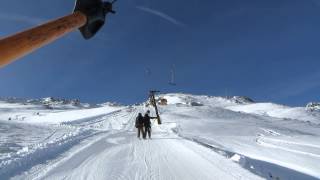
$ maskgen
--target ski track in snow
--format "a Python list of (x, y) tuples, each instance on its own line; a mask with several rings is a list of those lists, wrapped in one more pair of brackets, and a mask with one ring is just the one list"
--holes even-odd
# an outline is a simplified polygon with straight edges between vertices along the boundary
[[(101, 139), (89, 147), (74, 155), (64, 163), (59, 165), (41, 177), (37, 177), (37, 179), (118, 179), (122, 180), (129, 179), (144, 180), (161, 179), (165, 180), (172, 179), (199, 179), (221, 179), (225, 178), (230, 179), (260, 179), (252, 175), (230, 160), (222, 157), (206, 148), (173, 135), (169, 136), (157, 132), (152, 140), (140, 140), (134, 137), (133, 133), (124, 132), (116, 134)], [(111, 144), (109, 139), (113, 139)], [(227, 170), (232, 168), (232, 172)]]
[[(320, 150), (319, 146), (313, 145), (303, 144), (292, 142), (285, 141), (273, 139), (258, 138), (257, 141), (258, 144), (268, 147), (282, 150), (299, 154), (311, 156), (311, 157), (320, 158)], [(292, 146), (293, 145), (295, 146)]]

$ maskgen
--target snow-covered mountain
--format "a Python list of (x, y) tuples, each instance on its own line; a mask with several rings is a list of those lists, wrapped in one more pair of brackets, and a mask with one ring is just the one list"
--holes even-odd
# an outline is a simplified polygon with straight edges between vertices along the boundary
[(86, 103), (81, 103), (80, 100), (76, 99), (70, 100), (66, 99), (49, 97), (40, 99), (26, 99), (11, 97), (9, 98), (0, 98), (0, 102), (4, 103), (15, 104), (32, 105), (36, 105), (43, 106), (43, 108), (50, 109), (71, 109), (84, 108), (88, 108), (92, 107), (90, 104)]
[(306, 107), (306, 110), (311, 111), (320, 111), (320, 103), (312, 102), (310, 103), (308, 103)]
[(114, 103), (107, 103), (99, 105), (82, 104), (78, 101), (72, 101), (50, 98), (38, 100), (0, 99), (0, 179), (134, 179), (202, 179), (320, 179), (320, 113), (317, 109), (309, 110), (318, 106), (292, 107), (270, 103), (257, 103), (247, 97), (224, 97), (198, 96), (187, 94), (163, 94), (156, 98), (166, 99), (167, 105), (159, 105), (160, 114), (163, 122), (160, 126), (154, 122), (152, 126), (153, 136), (152, 140), (139, 140), (136, 136), (134, 124), (135, 118), (139, 112), (143, 113), (147, 110), (151, 110), (154, 116), (153, 108), (146, 107), (144, 103), (128, 106), (124, 106)]

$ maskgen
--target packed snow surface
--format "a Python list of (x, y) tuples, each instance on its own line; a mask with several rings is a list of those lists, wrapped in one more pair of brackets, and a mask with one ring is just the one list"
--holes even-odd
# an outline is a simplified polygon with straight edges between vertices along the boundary
[(163, 122), (160, 126), (154, 121), (152, 125), (152, 139), (143, 140), (136, 137), (135, 118), (139, 112), (143, 113), (150, 109), (154, 116), (153, 107), (146, 107), (144, 103), (134, 106), (122, 106), (110, 103), (94, 106), (84, 105), (77, 101), (57, 100), (50, 98), (43, 99), (39, 101), (24, 101), (16, 99), (0, 99), (0, 179), (91, 179), (97, 180), (113, 179), (159, 180), (182, 179), (186, 180), (231, 179), (320, 179), (320, 111), (311, 111), (302, 107), (291, 107), (269, 103), (254, 103), (251, 99), (244, 97), (222, 97), (200, 96), (181, 94), (165, 94), (158, 97), (167, 99), (168, 105), (159, 106), (160, 114)]

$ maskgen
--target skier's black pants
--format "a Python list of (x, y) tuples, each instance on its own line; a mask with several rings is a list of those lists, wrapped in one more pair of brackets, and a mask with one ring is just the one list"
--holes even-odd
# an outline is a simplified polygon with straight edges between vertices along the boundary
[(144, 137), (145, 135), (144, 136), (145, 133), (143, 127), (137, 127), (137, 131), (138, 131), (137, 137), (140, 138), (140, 135)]
[(145, 127), (144, 137), (145, 139), (148, 133), (148, 137), (151, 138), (151, 127)]

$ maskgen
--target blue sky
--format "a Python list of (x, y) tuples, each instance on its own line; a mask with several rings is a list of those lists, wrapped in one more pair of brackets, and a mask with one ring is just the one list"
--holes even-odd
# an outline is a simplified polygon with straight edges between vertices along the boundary
[[(85, 102), (95, 103), (109, 101), (115, 101), (127, 104), (144, 101), (149, 89), (157, 89), (163, 92), (180, 92), (213, 95), (241, 95), (248, 96), (258, 101), (271, 101), (284, 104), (302, 106), (311, 101), (319, 101), (320, 83), (320, 22), (320, 3), (312, 0), (264, 0), (260, 1), (244, 0), (191, 0), (187, 1), (177, 0), (119, 0), (115, 6), (117, 14), (108, 16), (108, 23), (95, 38), (86, 42), (77, 31), (0, 70), (0, 96), (4, 97), (11, 96), (29, 98), (52, 97), (78, 98)], [(2, 0), (0, 4), (0, 37), (2, 37), (57, 17), (70, 13), (73, 9), (74, 1), (56, 0)], [(175, 65), (177, 86), (170, 86), (170, 68)], [(146, 73), (148, 68), (151, 73)]]

